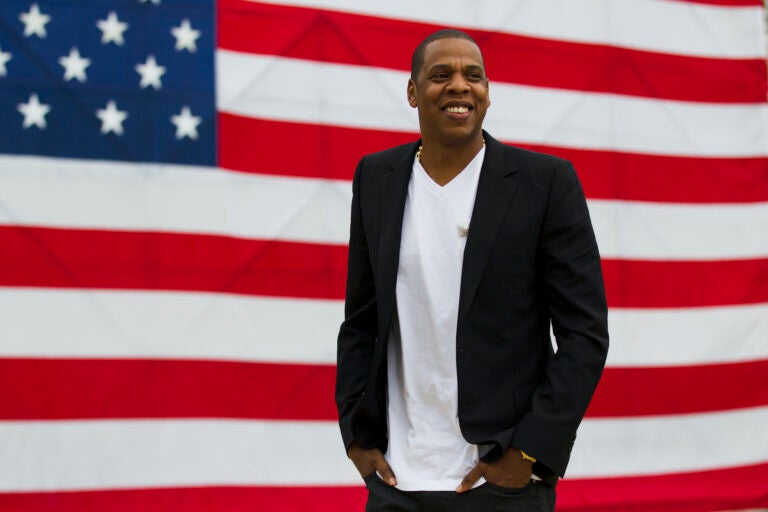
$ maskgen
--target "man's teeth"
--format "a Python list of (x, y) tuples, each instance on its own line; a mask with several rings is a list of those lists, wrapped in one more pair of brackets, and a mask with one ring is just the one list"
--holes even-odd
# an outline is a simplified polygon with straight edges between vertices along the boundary
[(453, 113), (467, 113), (469, 110), (469, 108), (465, 106), (453, 106), (449, 107), (446, 107), (446, 111)]

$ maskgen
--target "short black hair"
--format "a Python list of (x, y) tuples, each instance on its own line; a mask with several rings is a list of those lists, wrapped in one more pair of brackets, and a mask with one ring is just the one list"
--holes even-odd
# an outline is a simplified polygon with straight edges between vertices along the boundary
[[(416, 80), (417, 76), (424, 64), (424, 59), (426, 47), (431, 43), (438, 40), (451, 38), (462, 39), (469, 41), (479, 48), (478, 43), (467, 33), (457, 29), (441, 29), (427, 36), (415, 49), (412, 56), (411, 67), (411, 79)], [(482, 50), (481, 57), (482, 59)]]

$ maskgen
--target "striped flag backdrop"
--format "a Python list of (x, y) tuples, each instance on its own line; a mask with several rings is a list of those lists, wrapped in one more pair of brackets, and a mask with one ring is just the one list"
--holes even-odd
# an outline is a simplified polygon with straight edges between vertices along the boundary
[(333, 396), (335, 336), (341, 320), (352, 171), (362, 154), (416, 139), (418, 122), (404, 97), (411, 50), (426, 34), (446, 25), (465, 28), (485, 50), (493, 103), (485, 127), (498, 139), (572, 159), (586, 190), (603, 259), (609, 302), (612, 345), (606, 372), (585, 420), (558, 501), (560, 510), (707, 510), (768, 505), (768, 120), (763, 10), (759, 0), (391, 0), (378, 2), (355, 0), (3, 0), (0, 14), (0, 511), (359, 511), (366, 496), (337, 434)]

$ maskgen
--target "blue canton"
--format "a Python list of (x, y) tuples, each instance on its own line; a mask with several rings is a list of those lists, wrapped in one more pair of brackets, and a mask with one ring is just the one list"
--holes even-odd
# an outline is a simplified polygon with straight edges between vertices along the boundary
[(0, 6), (0, 153), (143, 162), (175, 163), (216, 166), (216, 124), (214, 58), (215, 37), (214, 0), (4, 0)]

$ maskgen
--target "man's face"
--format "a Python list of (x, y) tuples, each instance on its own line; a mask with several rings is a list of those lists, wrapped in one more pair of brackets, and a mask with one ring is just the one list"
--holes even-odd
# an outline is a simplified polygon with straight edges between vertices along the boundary
[(469, 142), (480, 136), (483, 120), (490, 104), (488, 82), (479, 48), (468, 40), (457, 38), (446, 38), (429, 43), (425, 49), (424, 63), (415, 80), (409, 80), (407, 92), (409, 104), (417, 109), (422, 136), (425, 140), (433, 140), (446, 145), (454, 145)]

